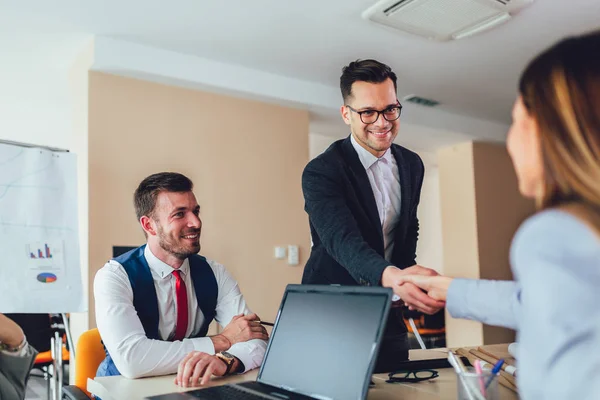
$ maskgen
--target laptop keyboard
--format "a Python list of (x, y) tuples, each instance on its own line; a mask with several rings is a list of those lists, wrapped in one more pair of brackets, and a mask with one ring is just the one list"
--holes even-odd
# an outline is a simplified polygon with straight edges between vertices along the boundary
[(235, 400), (258, 399), (264, 399), (265, 397), (250, 393), (233, 386), (224, 385), (215, 387), (186, 392), (186, 394), (202, 399), (225, 400)]

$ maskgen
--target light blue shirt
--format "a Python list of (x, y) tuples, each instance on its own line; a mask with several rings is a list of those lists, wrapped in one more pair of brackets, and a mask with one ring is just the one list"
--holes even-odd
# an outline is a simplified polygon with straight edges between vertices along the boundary
[(517, 330), (518, 351), (517, 356), (517, 380), (521, 398), (525, 400), (552, 399), (600, 399), (600, 237), (593, 229), (569, 213), (556, 210), (548, 210), (531, 217), (520, 227), (513, 240), (510, 257), (515, 281), (501, 281), (454, 279), (449, 288), (447, 298), (447, 309), (453, 317), (476, 320), (487, 324), (506, 327)]

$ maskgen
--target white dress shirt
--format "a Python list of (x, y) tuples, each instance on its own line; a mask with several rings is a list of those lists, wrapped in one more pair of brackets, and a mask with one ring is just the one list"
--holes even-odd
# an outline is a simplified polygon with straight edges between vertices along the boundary
[(396, 225), (400, 214), (401, 198), (400, 181), (398, 167), (395, 158), (392, 154), (389, 148), (382, 157), (378, 158), (358, 144), (353, 135), (351, 135), (351, 142), (367, 174), (375, 199), (379, 216), (381, 222), (384, 244), (385, 260), (391, 261), (394, 245), (394, 237)]
[[(177, 373), (178, 363), (191, 351), (200, 351), (215, 355), (214, 345), (209, 337), (189, 338), (174, 342), (168, 341), (174, 336), (177, 314), (175, 288), (175, 278), (172, 273), (175, 269), (158, 259), (146, 245), (144, 254), (153, 278), (159, 306), (159, 334), (162, 340), (148, 339), (133, 304), (133, 292), (126, 272), (119, 262), (111, 260), (96, 273), (94, 284), (96, 322), (103, 341), (116, 366), (123, 376), (131, 378)], [(221, 264), (211, 260), (207, 260), (214, 273), (218, 287), (218, 294), (215, 319), (222, 326), (227, 326), (235, 315), (251, 313), (239, 289), (237, 283)], [(189, 271), (189, 262), (187, 258), (179, 269), (185, 282), (188, 299), (188, 326), (186, 337), (196, 334), (200, 329), (204, 321), (204, 316), (198, 305), (194, 287)], [(244, 364), (246, 371), (256, 368), (261, 364), (266, 348), (266, 341), (255, 339), (247, 342), (234, 344), (228, 351)]]

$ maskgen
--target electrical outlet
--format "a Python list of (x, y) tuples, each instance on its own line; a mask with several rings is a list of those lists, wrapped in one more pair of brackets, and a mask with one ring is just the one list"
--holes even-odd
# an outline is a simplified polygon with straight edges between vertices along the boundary
[(291, 265), (298, 265), (299, 263), (299, 249), (297, 245), (289, 245), (288, 248), (288, 264)]

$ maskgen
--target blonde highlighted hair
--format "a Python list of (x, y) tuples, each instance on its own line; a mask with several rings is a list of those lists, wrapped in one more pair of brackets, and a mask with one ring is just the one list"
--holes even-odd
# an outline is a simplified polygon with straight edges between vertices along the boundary
[(536, 199), (538, 209), (560, 208), (572, 213), (592, 227), (600, 234), (600, 30), (589, 34), (568, 38), (556, 44), (535, 58), (525, 70), (520, 80), (519, 89), (525, 107), (538, 124), (539, 129), (544, 173), (544, 186)]

